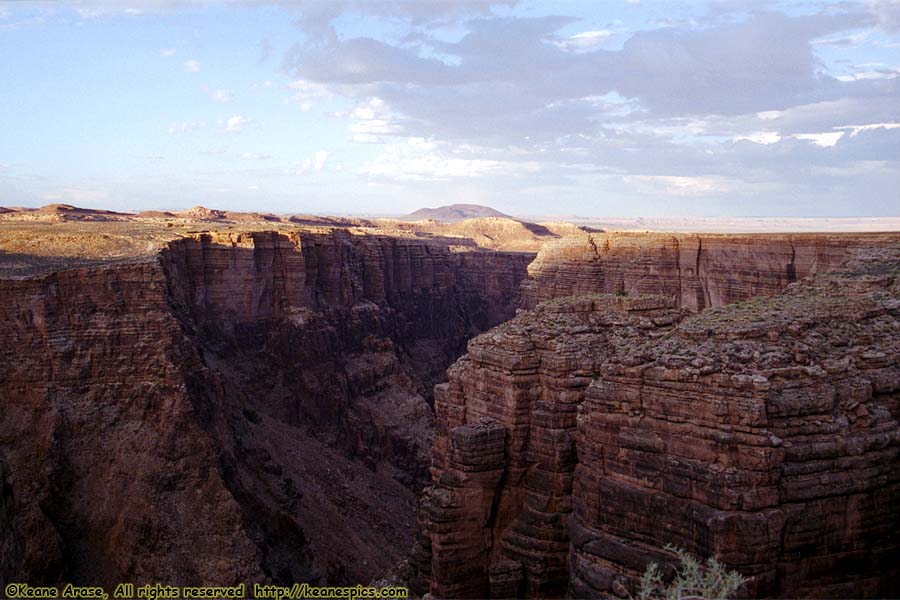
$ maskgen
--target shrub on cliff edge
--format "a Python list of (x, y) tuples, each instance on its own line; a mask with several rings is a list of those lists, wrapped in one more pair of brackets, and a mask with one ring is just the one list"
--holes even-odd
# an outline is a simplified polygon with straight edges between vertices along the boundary
[(682, 565), (676, 571), (674, 579), (670, 583), (665, 583), (657, 563), (650, 563), (641, 578), (636, 600), (655, 600), (659, 599), (674, 600), (724, 600), (732, 597), (746, 582), (746, 578), (735, 571), (729, 571), (714, 557), (709, 558), (705, 565), (681, 548), (667, 545), (666, 549), (678, 555)]

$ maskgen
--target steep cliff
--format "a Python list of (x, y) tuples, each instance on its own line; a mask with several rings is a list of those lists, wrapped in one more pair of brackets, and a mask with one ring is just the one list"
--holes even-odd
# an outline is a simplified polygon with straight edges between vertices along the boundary
[[(0, 283), (0, 581), (100, 583), (366, 582), (403, 558), (412, 543), (417, 582), (436, 597), (603, 596), (626, 594), (649, 559), (671, 565), (667, 541), (704, 555), (715, 553), (751, 578), (750, 595), (897, 595), (898, 555), (900, 360), (900, 257), (895, 236), (697, 236), (581, 234), (548, 247), (529, 268), (534, 254), (453, 250), (440, 240), (285, 225), (279, 231), (147, 232), (141, 256), (115, 253), (117, 263), (62, 270), (66, 255), (9, 270), (18, 277)], [(414, 516), (415, 495), (431, 477), (433, 481)]]
[(206, 234), (173, 242), (162, 254), (174, 306), (192, 339), (203, 349), (241, 405), (293, 425), (309, 427), (311, 434), (373, 467), (395, 468), (393, 476), (412, 487), (425, 482), (432, 423), (429, 401), (433, 384), (443, 378), (446, 367), (464, 351), (466, 341), (477, 333), (511, 317), (519, 300), (518, 286), (533, 255), (478, 252), (451, 252), (447, 247), (387, 236), (354, 236), (342, 230), (292, 233)]
[(399, 560), (411, 543), (415, 490), (422, 484), (432, 418), (426, 393), (472, 335), (512, 316), (519, 299), (518, 286), (533, 255), (451, 251), (445, 246), (421, 241), (308, 229), (281, 234), (271, 232), (198, 234), (170, 243), (155, 261), (65, 270), (35, 277), (0, 281), (0, 560), (0, 580), (28, 582), (218, 584), (259, 581), (355, 583), (368, 580)]
[[(201, 423), (202, 397), (189, 389), (204, 372), (199, 357), (183, 337), (166, 301), (166, 278), (157, 264), (151, 264), (66, 271), (39, 279), (0, 283), (0, 386), (4, 408), (0, 422), (0, 445), (4, 467), (5, 520), (0, 545), (12, 548), (4, 557), (3, 579), (50, 582), (64, 580), (113, 582), (116, 577), (184, 581), (196, 570), (227, 581), (256, 574), (255, 548), (241, 525), (240, 511), (220, 472), (214, 442)], [(185, 374), (194, 371), (193, 382)]]
[[(432, 482), (423, 499), (413, 563), (434, 598), (483, 597), (626, 597), (649, 561), (660, 562), (669, 573), (676, 557), (663, 548), (670, 543), (702, 556), (717, 554), (726, 565), (751, 577), (745, 592), (753, 596), (893, 596), (900, 593), (900, 410), (900, 245), (887, 241), (879, 246), (850, 248), (846, 265), (789, 286), (784, 294), (708, 310), (693, 316), (683, 307), (694, 294), (677, 296), (685, 281), (663, 276), (653, 263), (627, 260), (619, 271), (606, 269), (610, 258), (587, 261), (600, 267), (589, 278), (564, 280), (576, 270), (554, 269), (557, 287), (580, 292), (615, 273), (623, 274), (629, 296), (586, 294), (547, 301), (469, 342), (468, 353), (449, 369), (449, 383), (436, 387)], [(661, 292), (660, 296), (634, 295), (635, 289)], [(722, 299), (734, 297), (723, 292), (703, 296)], [(538, 286), (550, 269), (536, 271)]]
[(745, 235), (630, 233), (583, 233), (545, 244), (529, 268), (529, 278), (524, 287), (524, 306), (530, 308), (543, 300), (582, 293), (658, 294), (674, 298), (678, 305), (696, 311), (731, 303), (761, 295), (771, 295), (779, 292), (791, 283), (815, 273), (827, 271), (847, 259), (849, 249), (891, 238), (891, 234), (797, 234)]

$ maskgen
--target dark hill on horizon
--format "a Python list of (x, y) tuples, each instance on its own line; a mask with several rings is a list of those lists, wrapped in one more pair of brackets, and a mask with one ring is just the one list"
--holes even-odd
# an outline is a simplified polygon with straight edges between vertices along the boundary
[(453, 222), (476, 218), (496, 217), (501, 218), (514, 219), (514, 217), (507, 215), (487, 206), (472, 204), (454, 204), (435, 208), (424, 208), (416, 210), (402, 219), (415, 221), (428, 219), (445, 222)]

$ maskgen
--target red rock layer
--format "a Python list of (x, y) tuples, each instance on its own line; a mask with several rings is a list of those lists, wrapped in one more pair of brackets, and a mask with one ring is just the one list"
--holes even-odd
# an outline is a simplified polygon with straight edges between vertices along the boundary
[[(670, 542), (700, 556), (718, 555), (724, 563), (750, 577), (745, 593), (755, 596), (812, 597), (894, 596), (900, 593), (900, 405), (900, 248), (854, 250), (851, 265), (791, 286), (785, 294), (714, 309), (692, 316), (665, 297), (576, 296), (545, 302), (469, 342), (469, 352), (449, 370), (449, 382), (436, 389), (432, 487), (426, 491), (413, 561), (434, 598), (483, 597), (626, 597), (649, 562), (661, 562), (670, 573), (675, 557), (663, 548)], [(502, 456), (495, 444), (505, 438)]]
[(372, 466), (384, 462), (398, 468), (397, 478), (412, 486), (426, 482), (432, 420), (428, 403), (434, 383), (443, 379), (445, 368), (462, 353), (468, 338), (512, 316), (519, 299), (519, 285), (532, 254), (451, 251), (446, 247), (402, 238), (351, 235), (341, 230), (282, 234), (268, 233), (203, 235), (174, 242), (162, 255), (177, 310), (201, 346), (245, 404), (286, 422), (311, 426), (315, 435)]
[(156, 262), (63, 271), (37, 278), (0, 283), (0, 582), (115, 584), (119, 582), (220, 585), (254, 581), (359, 583), (399, 561), (412, 541), (415, 489), (422, 480), (433, 415), (422, 393), (463, 348), (465, 338), (512, 315), (529, 255), (492, 253), (454, 253), (438, 245), (320, 230), (288, 236), (266, 233), (201, 235), (173, 243)]
[(201, 572), (226, 583), (257, 575), (256, 548), (242, 526), (240, 511), (219, 470), (214, 440), (197, 421), (197, 406), (187, 387), (184, 370), (202, 371), (199, 358), (184, 338), (166, 300), (166, 278), (156, 263), (120, 267), (66, 271), (39, 279), (0, 283), (0, 385), (3, 409), (0, 428), (4, 481), (4, 519), (0, 533), (4, 581), (49, 582), (65, 579), (114, 583), (116, 578), (184, 582)]
[(524, 286), (523, 306), (529, 308), (546, 299), (583, 293), (658, 294), (674, 298), (678, 305), (695, 311), (748, 299), (752, 297), (777, 293), (790, 283), (817, 272), (824, 272), (846, 260), (848, 249), (864, 244), (897, 238), (894, 234), (797, 234), (743, 235), (632, 233), (621, 232), (574, 235), (544, 245), (534, 262), (529, 267), (529, 279)]

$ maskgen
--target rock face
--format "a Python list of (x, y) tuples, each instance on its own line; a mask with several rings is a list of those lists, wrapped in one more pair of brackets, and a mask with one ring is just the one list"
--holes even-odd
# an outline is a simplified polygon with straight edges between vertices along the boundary
[(338, 230), (284, 235), (269, 233), (204, 235), (175, 242), (162, 254), (175, 310), (227, 380), (229, 389), (241, 392), (241, 404), (295, 425), (302, 423), (314, 428), (317, 436), (371, 466), (397, 467), (394, 476), (412, 488), (426, 481), (432, 419), (428, 403), (434, 383), (442, 379), (447, 366), (464, 351), (466, 341), (474, 335), (512, 316), (519, 299), (518, 286), (532, 255), (449, 251), (446, 247), (393, 237), (357, 236)]
[[(900, 244), (850, 248), (843, 267), (828, 262), (832, 270), (791, 285), (784, 293), (693, 314), (685, 308), (694, 293), (671, 294), (690, 287), (648, 262), (608, 269), (610, 251), (594, 263), (593, 281), (545, 263), (532, 272), (531, 302), (542, 281), (555, 282), (556, 290), (580, 292), (618, 272), (629, 295), (584, 294), (547, 301), (469, 342), (468, 353), (449, 369), (449, 382), (436, 387), (432, 481), (423, 498), (413, 562), (434, 598), (535, 597), (626, 597), (651, 560), (670, 572), (676, 557), (663, 547), (672, 543), (700, 556), (718, 555), (725, 565), (750, 577), (745, 593), (751, 596), (814, 597), (897, 596), (900, 590)], [(737, 293), (710, 287), (710, 276), (703, 287), (706, 304), (715, 305)], [(659, 250), (678, 264), (673, 244)], [(664, 295), (636, 295), (657, 284)], [(798, 274), (813, 270), (808, 259)]]
[(570, 236), (545, 245), (529, 268), (530, 278), (524, 289), (524, 306), (530, 308), (543, 300), (582, 293), (657, 294), (675, 298), (678, 305), (696, 311), (709, 307), (721, 306), (760, 295), (773, 295), (791, 283), (814, 273), (827, 271), (847, 259), (849, 249), (875, 241), (892, 238), (890, 234), (818, 235), (803, 234), (743, 235), (632, 233), (592, 233)]
[[(521, 289), (532, 254), (462, 251), (422, 238), (358, 234), (346, 229), (308, 227), (270, 232), (224, 232), (153, 238), (165, 247), (157, 257), (122, 256), (120, 262), (0, 280), (0, 582), (220, 584), (263, 582), (359, 583), (369, 581), (403, 559), (413, 541), (413, 583), (436, 597), (626, 596), (649, 560), (672, 566), (667, 542), (722, 560), (750, 577), (748, 595), (897, 596), (900, 487), (900, 251), (896, 238), (766, 237), (582, 235), (542, 252)], [(430, 478), (417, 515), (415, 497)]]
[(192, 572), (205, 572), (226, 582), (257, 574), (256, 550), (241, 522), (241, 511), (226, 486), (212, 438), (198, 414), (206, 398), (189, 393), (204, 371), (198, 354), (188, 344), (166, 302), (166, 280), (156, 263), (133, 266), (69, 271), (36, 280), (0, 283), (2, 338), (0, 364), (3, 407), (0, 431), (4, 477), (4, 504), (0, 546), (11, 550), (3, 556), (3, 579), (50, 582), (73, 579), (111, 583), (117, 577), (142, 579), (152, 577), (185, 582)]
[(290, 233), (200, 234), (171, 243), (155, 261), (75, 269), (0, 284), (0, 582), (113, 584), (120, 582), (223, 585), (254, 581), (344, 583), (367, 581), (399, 560), (412, 541), (415, 494), (427, 475), (423, 467), (431, 436), (430, 388), (472, 335), (511, 317), (519, 301), (519, 284), (533, 255), (473, 252), (455, 253), (438, 244), (320, 229)]

